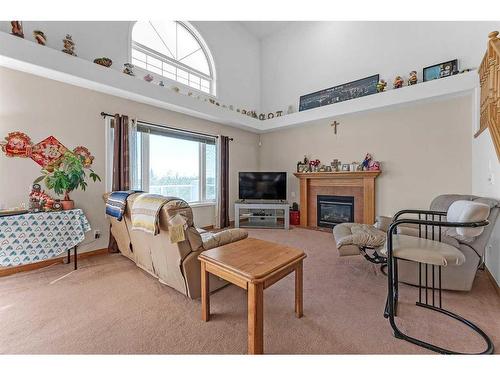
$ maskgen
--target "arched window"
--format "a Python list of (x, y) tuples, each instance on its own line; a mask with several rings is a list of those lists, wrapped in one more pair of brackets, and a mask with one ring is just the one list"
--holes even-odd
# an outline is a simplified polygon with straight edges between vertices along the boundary
[(212, 57), (204, 41), (195, 29), (188, 22), (172, 21), (138, 21), (133, 25), (131, 50), (132, 64), (156, 75), (170, 79), (209, 94), (215, 95), (215, 70)]

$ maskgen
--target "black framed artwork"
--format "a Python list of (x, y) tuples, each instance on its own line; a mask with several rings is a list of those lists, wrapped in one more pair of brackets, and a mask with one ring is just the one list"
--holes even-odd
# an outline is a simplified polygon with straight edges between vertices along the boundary
[(456, 59), (430, 66), (423, 69), (423, 80), (424, 82), (436, 79), (444, 78), (456, 74), (458, 71), (458, 60)]
[(300, 97), (299, 107), (299, 111), (302, 111), (323, 106), (337, 103), (377, 93), (376, 87), (379, 80), (379, 74), (371, 76), (347, 83), (305, 95)]

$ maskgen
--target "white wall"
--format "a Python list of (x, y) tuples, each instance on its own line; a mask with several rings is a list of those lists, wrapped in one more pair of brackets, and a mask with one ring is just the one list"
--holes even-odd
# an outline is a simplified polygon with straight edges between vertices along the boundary
[(409, 106), (400, 106), (385, 110), (339, 117), (338, 135), (334, 134), (330, 121), (320, 121), (293, 129), (274, 132), (261, 135), (260, 166), (262, 170), (288, 171), (288, 197), (290, 201), (299, 201), (299, 190), (298, 179), (292, 174), (296, 169), (296, 162), (306, 155), (311, 158), (319, 158), (323, 164), (328, 164), (335, 158), (345, 163), (360, 162), (369, 151), (382, 165), (382, 172), (376, 181), (376, 214), (390, 216), (399, 210), (406, 208), (428, 208), (432, 199), (438, 195), (448, 193), (471, 194), (471, 144), (470, 125), (472, 116), (470, 95), (451, 99), (420, 103)]
[[(199, 31), (211, 51), (215, 61), (217, 76), (217, 96), (220, 101), (241, 108), (256, 109), (260, 108), (260, 42), (249, 33), (239, 24), (231, 22), (192, 22), (193, 26)], [(131, 29), (133, 22), (129, 21), (25, 21), (23, 24), (25, 39), (34, 40), (32, 30), (42, 30), (47, 37), (47, 47), (62, 50), (63, 46), (62, 40), (66, 34), (71, 34), (76, 45), (75, 51), (79, 57), (92, 61), (98, 57), (110, 57), (113, 61), (112, 69), (123, 70), (123, 63), (129, 62), (129, 41)], [(0, 20), (0, 31), (11, 33), (10, 22)]]
[[(477, 138), (473, 139), (472, 144), (472, 193), (476, 195), (500, 199), (500, 163), (496, 154), (492, 140), (488, 128)], [(499, 286), (500, 284), (500, 218), (499, 218), (486, 249), (486, 265), (491, 273), (495, 278)]]
[(288, 25), (283, 29), (263, 39), (261, 43), (261, 106), (264, 113), (285, 108), (292, 103), (297, 110), (299, 96), (378, 73), (391, 85), (395, 76), (400, 75), (406, 78), (411, 70), (417, 70), (420, 79), (424, 67), (455, 58), (459, 59), (460, 69), (478, 67), (486, 48), (487, 36), (490, 31), (500, 29), (500, 22), (295, 22)]
[[(95, 157), (93, 168), (103, 179), (102, 183), (90, 183), (86, 192), (76, 191), (71, 194), (77, 206), (83, 208), (94, 230), (99, 228), (104, 236), (97, 241), (82, 247), (82, 252), (107, 247), (108, 222), (104, 214), (105, 206), (101, 196), (105, 191), (105, 125), (100, 113), (104, 111), (110, 113), (120, 113), (155, 123), (214, 134), (224, 134), (234, 138), (230, 145), (230, 201), (237, 200), (237, 170), (258, 170), (258, 136), (252, 133), (150, 106), (12, 70), (0, 68), (0, 135), (2, 139), (8, 132), (17, 131), (26, 132), (35, 144), (52, 134), (70, 149), (80, 145), (87, 146)], [(9, 158), (2, 154), (0, 158), (0, 205), (10, 207), (17, 206), (22, 202), (27, 202), (29, 191), (34, 179), (40, 174), (40, 168), (32, 159), (18, 158)], [(215, 211), (213, 206), (194, 207), (194, 219), (197, 226), (213, 225)], [(234, 208), (230, 205), (230, 218), (234, 219)], [(91, 233), (89, 233), (85, 242), (91, 241)]]

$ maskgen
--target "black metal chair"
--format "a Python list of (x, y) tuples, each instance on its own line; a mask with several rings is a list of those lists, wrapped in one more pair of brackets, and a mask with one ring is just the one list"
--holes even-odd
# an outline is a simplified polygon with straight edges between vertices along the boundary
[[(388, 295), (384, 315), (389, 321), (396, 338), (405, 340), (414, 344), (442, 354), (492, 354), (494, 350), (493, 342), (478, 326), (466, 319), (452, 312), (442, 308), (441, 267), (449, 265), (446, 261), (447, 256), (450, 261), (455, 260), (458, 266), (460, 262), (460, 256), (464, 255), (457, 249), (441, 242), (442, 237), (441, 232), (441, 227), (468, 228), (484, 227), (490, 223), (486, 220), (477, 222), (447, 222), (442, 219), (447, 216), (447, 212), (420, 210), (403, 210), (398, 212), (388, 230), (386, 248), (388, 284)], [(419, 266), (419, 298), (415, 305), (444, 314), (464, 324), (481, 336), (486, 344), (486, 349), (480, 353), (461, 353), (437, 346), (405, 334), (397, 327), (395, 319), (397, 315), (398, 295), (398, 259), (417, 262)], [(413, 224), (418, 225), (419, 237), (406, 236), (397, 234), (397, 227), (402, 224)], [(418, 214), (418, 219), (398, 218), (404, 214)], [(423, 272), (426, 276), (423, 284), (422, 276)], [(433, 295), (429, 296), (429, 289)], [(426, 219), (421, 219), (424, 214)]]

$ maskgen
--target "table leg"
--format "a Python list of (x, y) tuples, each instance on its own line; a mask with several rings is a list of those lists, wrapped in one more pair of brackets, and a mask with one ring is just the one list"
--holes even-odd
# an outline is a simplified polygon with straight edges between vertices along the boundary
[(248, 283), (248, 354), (263, 354), (263, 284), (261, 283), (256, 284)]
[(297, 265), (295, 272), (295, 313), (297, 318), (303, 317), (303, 263), (301, 260)]
[(70, 264), (70, 255), (71, 249), (68, 249), (67, 252), (67, 264)]
[(206, 270), (205, 262), (200, 262), (201, 266), (201, 291), (202, 313), (202, 320), (206, 322), (210, 321), (210, 306), (209, 283), (209, 274)]
[(77, 246), (74, 246), (74, 270), (77, 270)]

